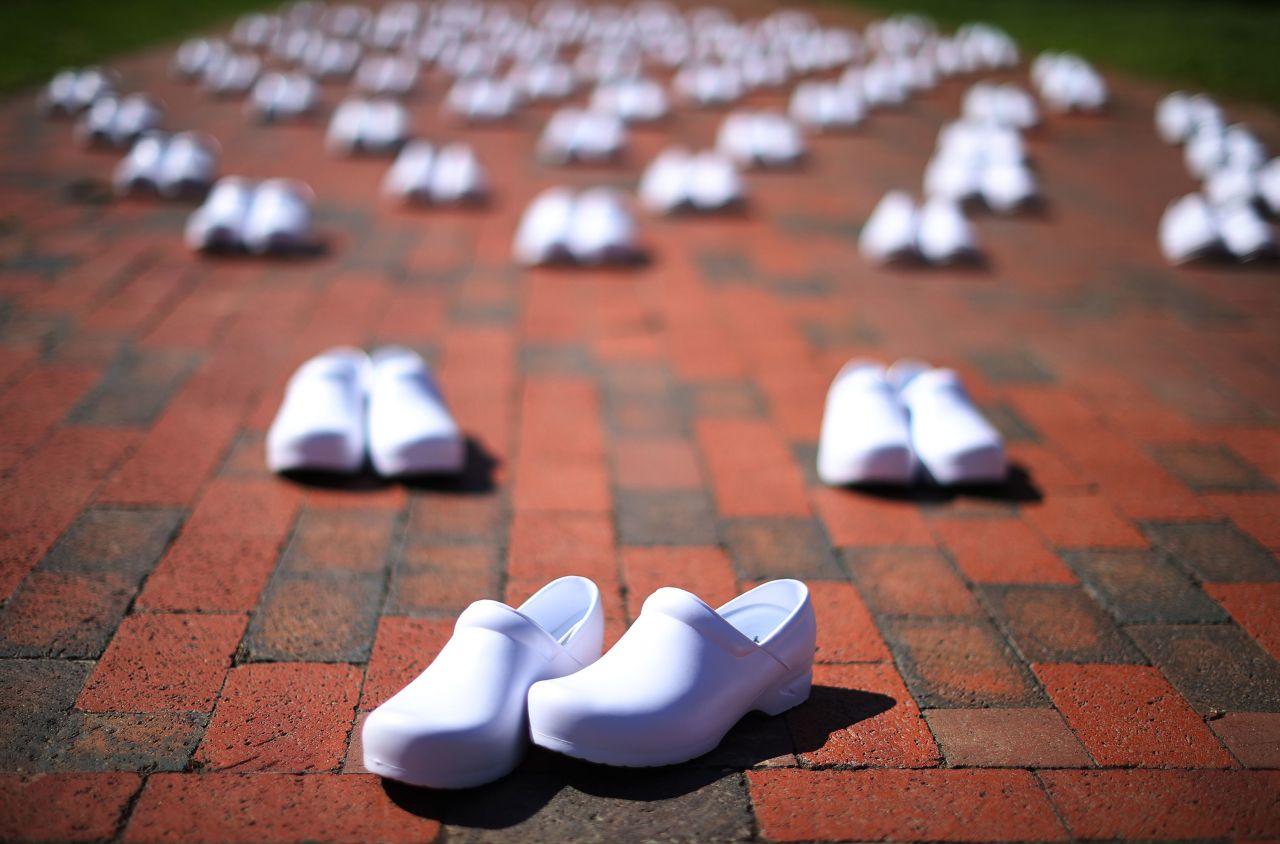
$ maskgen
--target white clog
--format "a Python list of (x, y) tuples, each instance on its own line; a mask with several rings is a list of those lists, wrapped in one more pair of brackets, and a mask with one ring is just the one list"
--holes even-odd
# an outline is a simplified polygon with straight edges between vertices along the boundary
[(243, 94), (250, 90), (260, 74), (262, 67), (261, 61), (256, 55), (248, 53), (227, 53), (212, 60), (205, 65), (201, 78), (201, 85), (213, 95), (226, 96)]
[(170, 199), (199, 194), (207, 190), (216, 177), (218, 164), (217, 142), (213, 138), (194, 132), (182, 132), (169, 137), (158, 171), (157, 188), (163, 196)]
[(400, 151), (384, 178), (382, 186), (384, 194), (402, 201), (414, 201), (426, 203), (433, 201), (431, 186), (431, 174), (436, 156), (435, 148), (427, 141), (418, 140), (407, 143)]
[(1199, 193), (1192, 193), (1170, 203), (1162, 215), (1159, 225), (1159, 240), (1162, 253), (1170, 263), (1178, 264), (1216, 252), (1223, 246), (1218, 222), (1212, 208)]
[(212, 63), (222, 61), (230, 52), (230, 47), (221, 39), (194, 38), (183, 42), (177, 51), (172, 65), (174, 74), (185, 80), (193, 80), (202, 75), (206, 67)]
[(642, 176), (638, 188), (638, 193), (641, 203), (652, 212), (663, 214), (670, 213), (689, 203), (688, 187), (689, 175), (693, 165), (693, 158), (684, 148), (673, 147), (665, 150), (647, 167)]
[(489, 194), (488, 178), (483, 166), (469, 145), (454, 142), (446, 145), (439, 150), (430, 174), (430, 192), (434, 202), (444, 204), (481, 201)]
[(383, 477), (458, 473), (465, 466), (465, 442), (457, 425), (447, 408), (437, 382), (422, 358), (411, 350), (401, 347), (386, 347), (372, 352), (368, 380), (368, 424), (369, 452), (374, 469)]
[(594, 90), (591, 100), (591, 110), (615, 115), (626, 123), (647, 123), (659, 120), (666, 116), (668, 109), (666, 93), (659, 83), (651, 79), (637, 78), (633, 79), (621, 79), (601, 84)]
[(603, 615), (598, 587), (586, 578), (571, 576), (552, 581), (516, 609), (493, 600), (477, 600), (460, 615), (451, 638), (425, 672), (368, 715), (361, 733), (365, 766), (371, 773), (415, 785), (448, 789), (472, 787), (496, 780), (516, 768), (529, 743), (528, 704), (530, 686), (581, 671), (599, 658), (603, 643)]
[(795, 121), (819, 130), (853, 129), (863, 121), (866, 108), (861, 94), (854, 87), (839, 84), (808, 81), (796, 86), (789, 104), (789, 114)]
[(283, 401), (268, 431), (266, 439), (267, 466), (274, 473), (303, 470), (348, 473), (357, 472), (364, 464), (366, 433), (365, 388), (370, 359), (362, 350), (339, 346), (305, 362), (290, 378)]
[(567, 237), (567, 245), (574, 259), (582, 264), (626, 263), (638, 256), (635, 227), (631, 214), (616, 191), (608, 188), (594, 188), (582, 192), (575, 201)]
[(1261, 168), (1257, 175), (1257, 191), (1259, 196), (1273, 215), (1280, 215), (1280, 158), (1275, 158)]
[(647, 598), (638, 619), (606, 655), (577, 673), (537, 683), (528, 691), (529, 728), (535, 744), (578, 758), (611, 765), (652, 766), (680, 763), (711, 751), (742, 716), (754, 710), (775, 716), (805, 701), (810, 691), (816, 632), (815, 618), (806, 585), (796, 580), (777, 580), (761, 585), (715, 610), (687, 591), (669, 587), (659, 589)]
[(986, 484), (1003, 482), (1008, 474), (1003, 439), (972, 403), (955, 372), (948, 369), (936, 369), (915, 361), (899, 361), (889, 368), (885, 376), (896, 388), (909, 420), (912, 449), (919, 463), (934, 481), (942, 485)]
[(254, 119), (265, 122), (301, 117), (314, 111), (318, 103), (318, 85), (305, 73), (284, 73), (272, 72), (259, 77), (246, 101), (246, 112)]
[(189, 216), (185, 228), (185, 240), (190, 249), (206, 251), (224, 251), (242, 247), (243, 228), (254, 196), (254, 184), (245, 178), (229, 175), (217, 181), (203, 203)]
[(564, 164), (576, 161), (599, 163), (615, 160), (624, 152), (626, 137), (626, 128), (621, 118), (613, 113), (563, 109), (552, 116), (538, 142), (538, 149), (541, 157), (551, 163)]
[(919, 214), (919, 225), (916, 236), (916, 245), (922, 257), (931, 263), (945, 263), (975, 259), (979, 254), (972, 228), (957, 203), (944, 197), (932, 197), (924, 203)]
[(1276, 238), (1271, 228), (1261, 217), (1251, 203), (1239, 201), (1215, 208), (1215, 215), (1222, 240), (1228, 251), (1240, 261), (1250, 261), (1264, 257), (1273, 256), (1277, 250)]
[(717, 211), (741, 204), (745, 199), (742, 178), (733, 162), (725, 155), (709, 150), (697, 155), (691, 163), (687, 189), (688, 200), (694, 208), (704, 211)]
[(160, 188), (162, 164), (169, 141), (168, 135), (161, 132), (149, 132), (143, 134), (135, 143), (114, 170), (112, 181), (117, 195), (124, 196), (144, 193), (159, 194)]
[(886, 378), (884, 367), (872, 361), (854, 360), (847, 363), (835, 377), (827, 394), (817, 454), (817, 472), (821, 482), (833, 486), (868, 483), (907, 484), (912, 480), (916, 466), (911, 446), (908, 417), (895, 388)]
[(517, 229), (514, 244), (514, 252), (517, 262), (527, 266), (545, 264), (570, 258), (567, 242), (574, 209), (574, 197), (572, 192), (565, 188), (550, 188), (538, 195), (526, 210)]
[(258, 185), (244, 222), (241, 238), (244, 247), (253, 254), (282, 253), (305, 251), (314, 245), (312, 225), (312, 197), (310, 188), (303, 184), (285, 179), (269, 179)]
[(1032, 204), (1038, 199), (1039, 193), (1035, 178), (1031, 170), (1025, 163), (1018, 161), (989, 162), (983, 170), (980, 181), (980, 191), (983, 199), (987, 206), (998, 213), (1009, 213)]
[(355, 87), (371, 95), (402, 97), (412, 92), (419, 78), (419, 66), (417, 60), (411, 56), (372, 55), (365, 58), (356, 68), (353, 83)]
[(1178, 144), (1183, 142), (1192, 131), (1192, 116), (1189, 96), (1183, 91), (1175, 91), (1158, 100), (1154, 116), (1157, 133), (1161, 140), (1168, 144)]
[(95, 66), (78, 70), (64, 70), (55, 75), (43, 92), (41, 99), (41, 105), (44, 111), (51, 116), (75, 116), (94, 104), (98, 99), (115, 96), (115, 84), (113, 78), (105, 71)]
[(884, 263), (916, 256), (916, 237), (919, 213), (912, 199), (904, 191), (890, 191), (878, 203), (859, 234), (859, 251), (873, 262)]

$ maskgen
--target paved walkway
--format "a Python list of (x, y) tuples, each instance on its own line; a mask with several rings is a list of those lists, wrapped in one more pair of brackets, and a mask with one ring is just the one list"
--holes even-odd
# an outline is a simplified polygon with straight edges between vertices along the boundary
[[(332, 161), (322, 153), (322, 126), (251, 128), (236, 102), (214, 102), (165, 78), (169, 49), (118, 63), (127, 85), (167, 99), (171, 126), (204, 128), (221, 139), (227, 170), (307, 179), (319, 195), (328, 255), (294, 262), (194, 258), (180, 245), (185, 206), (108, 201), (104, 185), (116, 156), (76, 149), (67, 126), (39, 121), (28, 96), (0, 106), (0, 742), (0, 839), (509, 841), (1280, 838), (1280, 377), (1280, 276), (1274, 266), (1169, 269), (1157, 255), (1154, 226), (1165, 201), (1191, 187), (1175, 150), (1158, 145), (1149, 122), (1157, 90), (1116, 80), (1112, 115), (1050, 119), (1030, 144), (1051, 204), (1042, 218), (977, 219), (991, 262), (985, 271), (891, 271), (870, 268), (855, 252), (857, 228), (886, 188), (916, 187), (938, 126), (956, 113), (965, 82), (954, 82), (850, 136), (814, 140), (812, 165), (801, 173), (751, 175), (752, 213), (740, 219), (644, 221), (654, 263), (637, 271), (517, 271), (508, 260), (517, 215), (537, 189), (559, 182), (634, 184), (640, 165), (673, 138), (708, 145), (719, 115), (681, 112), (662, 130), (638, 130), (627, 167), (560, 171), (537, 165), (531, 150), (546, 112), (528, 113), (515, 128), (463, 131), (491, 169), (498, 202), (486, 213), (398, 212), (378, 200), (383, 161)], [(388, 786), (360, 771), (359, 718), (427, 664), (459, 609), (482, 595), (518, 600), (550, 576), (588, 574), (603, 587), (615, 638), (654, 587), (675, 583), (719, 602), (755, 580), (787, 574), (808, 580), (820, 614), (817, 684), (811, 702), (781, 718), (748, 717), (715, 754), (673, 769), (612, 772), (537, 753), (509, 779), (472, 792), (439, 796)], [(473, 446), (470, 477), (455, 486), (307, 488), (264, 472), (261, 441), (292, 368), (328, 345), (406, 342), (434, 360)], [(881, 496), (819, 487), (811, 471), (825, 387), (851, 355), (916, 356), (956, 367), (1009, 441), (1017, 478), (991, 495)], [(422, 135), (443, 138), (435, 77), (413, 107)], [(1237, 110), (1278, 149), (1277, 116)]]

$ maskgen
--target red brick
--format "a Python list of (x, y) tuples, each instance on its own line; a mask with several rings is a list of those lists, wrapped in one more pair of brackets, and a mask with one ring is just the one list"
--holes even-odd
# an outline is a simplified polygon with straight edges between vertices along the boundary
[(940, 542), (947, 548), (959, 568), (969, 580), (978, 583), (1076, 583), (1076, 578), (1070, 570), (1032, 529), (1018, 519), (988, 518), (972, 519), (934, 519), (931, 525)]
[(818, 625), (816, 660), (823, 663), (876, 662), (889, 660), (889, 652), (857, 589), (849, 583), (809, 580), (807, 582)]
[(559, 576), (578, 574), (589, 577), (601, 584), (615, 582), (618, 578), (614, 547), (614, 534), (612, 520), (603, 514), (517, 512), (512, 521), (510, 546), (508, 558), (508, 578), (537, 583), (539, 586)]
[(1280, 495), (1270, 494), (1218, 494), (1203, 497), (1245, 531), (1274, 553), (1280, 553), (1280, 519), (1276, 518), (1280, 510)]
[(685, 441), (673, 439), (621, 439), (614, 446), (614, 466), (617, 485), (626, 488), (649, 489), (700, 488), (704, 482), (694, 449)]
[(1024, 518), (1054, 546), (1060, 548), (1093, 548), (1100, 547), (1147, 548), (1148, 544), (1145, 538), (1130, 524), (1119, 517), (1103, 499), (1094, 497), (1061, 495), (1048, 498), (1043, 502), (1023, 509)]
[(162, 610), (222, 611), (248, 611), (255, 607), (280, 554), (280, 540), (268, 537), (241, 538), (229, 535), (197, 535), (180, 536), (149, 577), (137, 601), (140, 608)]
[(976, 617), (982, 615), (981, 610), (967, 585), (954, 571), (948, 561), (935, 551), (913, 550), (872, 550), (847, 554), (846, 562), (870, 608), (878, 615), (906, 615), (926, 617)]
[(822, 488), (813, 492), (815, 507), (826, 528), (833, 546), (883, 546), (932, 548), (936, 545), (927, 524), (916, 505), (910, 502), (882, 499), (845, 489)]
[(713, 607), (718, 607), (735, 597), (739, 590), (730, 560), (722, 549), (711, 547), (624, 547), (621, 551), (622, 566), (628, 590), (628, 613), (631, 619), (637, 618), (645, 600), (657, 589), (666, 586), (682, 588), (691, 592)]
[(286, 535), (292, 526), (300, 503), (300, 492), (277, 478), (262, 480), (216, 479), (206, 487), (183, 531), (184, 536), (203, 535), (278, 539)]
[(927, 713), (928, 724), (937, 738), (948, 763), (958, 767), (1015, 767), (1048, 768), (1092, 767), (1092, 761), (1077, 737), (1073, 734), (1059, 713), (1051, 709), (1002, 708), (998, 709), (934, 709)]
[(883, 623), (883, 629), (916, 699), (926, 706), (1034, 706), (1042, 700), (1021, 662), (1011, 653), (995, 629), (984, 619), (933, 620), (929, 619), (891, 618)]
[(141, 786), (143, 778), (133, 773), (83, 773), (28, 776), (0, 772), (0, 839), (7, 841), (95, 841), (113, 838), (133, 796)]
[(1205, 584), (1204, 589), (1222, 605), (1250, 635), (1276, 660), (1280, 660), (1280, 583), (1250, 583), (1246, 584)]
[(915, 768), (936, 766), (940, 760), (938, 748), (920, 711), (894, 667), (889, 664), (815, 665), (813, 693), (809, 702), (790, 711), (787, 716), (800, 758), (809, 765), (841, 765), (874, 767)]
[(381, 572), (386, 566), (396, 522), (396, 515), (376, 510), (369, 511), (347, 510), (319, 513), (305, 509), (298, 518), (285, 558), (285, 564), (289, 571), (323, 572), (328, 571), (345, 571), (359, 573)]
[(458, 612), (479, 598), (499, 598), (497, 564), (498, 550), (492, 546), (475, 544), (457, 545), (434, 544), (428, 545), (415, 542), (404, 548), (394, 573), (388, 605), (390, 611), (399, 613)]
[(413, 496), (410, 500), (408, 532), (433, 540), (470, 540), (491, 541), (502, 536), (505, 528), (506, 518), (500, 500), (495, 496), (430, 494)]
[(161, 774), (150, 776), (122, 838), (128, 842), (182, 842), (195, 837), (237, 844), (282, 844), (299, 841), (348, 842), (431, 842), (439, 835), (440, 823), (402, 810), (385, 793), (378, 776), (358, 774), (311, 775), (214, 773), (201, 775)]
[(597, 387), (589, 379), (559, 376), (536, 376), (525, 379), (521, 410), (520, 453), (522, 457), (547, 458), (598, 458), (604, 455), (604, 436), (600, 421), (600, 407)]
[(612, 505), (607, 471), (602, 457), (545, 457), (540, 455), (536, 458), (521, 459), (516, 474), (513, 501), (517, 511), (539, 511), (597, 513), (607, 513)]
[(752, 420), (730, 419), (703, 419), (696, 423), (697, 440), (708, 468), (718, 512), (726, 516), (810, 516), (803, 479), (785, 443), (768, 423)]
[(0, 497), (0, 595), (7, 598), (20, 581), (74, 519), (105, 475), (127, 450), (137, 435), (131, 432), (103, 429), (65, 428), (56, 433), (5, 479), (5, 495)]
[(205, 768), (242, 771), (319, 772), (337, 769), (345, 755), (348, 735), (355, 713), (361, 674), (359, 667), (337, 664), (279, 663), (243, 665), (230, 670), (213, 718), (195, 755), (195, 762)]
[(1212, 771), (1113, 770), (1109, 771), (1047, 771), (1039, 774), (1049, 795), (1073, 836), (1082, 839), (1166, 840), (1173, 839), (1264, 839), (1280, 837), (1280, 806), (1275, 797), (1280, 791), (1280, 772)]
[(129, 616), (123, 621), (76, 703), (81, 710), (101, 712), (211, 711), (246, 625), (246, 618), (241, 615), (191, 615), (144, 614)]
[(1280, 768), (1280, 713), (1262, 712), (1228, 712), (1223, 717), (1208, 721), (1209, 725), (1241, 764), (1250, 768)]
[(380, 619), (377, 634), (367, 668), (361, 695), (361, 709), (372, 709), (384, 702), (422, 672), (435, 658), (452, 635), (455, 623), (454, 619), (422, 619), (384, 616)]
[(52, 427), (62, 420), (97, 381), (100, 373), (89, 368), (58, 365), (37, 367), (19, 379), (0, 401), (0, 471), (13, 466), (35, 445), (42, 440)]
[(856, 840), (944, 840), (989, 841), (1063, 840), (1067, 837), (1043, 791), (1030, 772), (1017, 770), (933, 770), (815, 771), (777, 769), (748, 772), (751, 796), (763, 835), (772, 841)]
[(1033, 666), (1050, 697), (1097, 762), (1104, 766), (1185, 767), (1229, 767), (1233, 762), (1194, 710), (1185, 702), (1155, 668), (1133, 665), (1039, 665)]

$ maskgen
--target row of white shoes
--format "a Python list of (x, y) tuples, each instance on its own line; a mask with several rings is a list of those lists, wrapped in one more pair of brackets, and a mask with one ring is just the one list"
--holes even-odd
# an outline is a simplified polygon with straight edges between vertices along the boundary
[(858, 244), (861, 254), (876, 264), (920, 260), (933, 264), (972, 262), (981, 257), (973, 231), (960, 206), (955, 200), (940, 196), (931, 197), (919, 208), (906, 192), (895, 190), (888, 193), (880, 200), (860, 232)]
[(218, 147), (216, 140), (199, 133), (185, 132), (175, 134), (153, 131), (143, 134), (115, 168), (112, 181), (118, 195), (157, 194), (170, 199), (189, 196), (204, 196), (217, 175)]
[(852, 360), (843, 367), (832, 382), (827, 395), (817, 455), (817, 475), (827, 485), (878, 484), (907, 485), (923, 476), (940, 485), (996, 484), (1004, 481), (1008, 472), (1003, 439), (971, 402), (956, 372), (905, 359), (887, 368), (873, 361)]
[(460, 614), (450, 640), (423, 673), (368, 715), (362, 730), (363, 763), (369, 772), (414, 785), (445, 789), (472, 787), (501, 778), (516, 767), (531, 744), (594, 763), (633, 767), (677, 764), (712, 751), (742, 717), (753, 710), (776, 716), (804, 702), (810, 694), (817, 625), (806, 585), (796, 580), (770, 580), (715, 609), (682, 588), (662, 587), (648, 596), (638, 617), (618, 642), (603, 655), (604, 617), (599, 587), (585, 577), (569, 576), (550, 582), (517, 608), (492, 600), (478, 600)]
[(193, 250), (210, 252), (247, 251), (253, 254), (292, 254), (310, 251), (317, 246), (312, 209), (314, 198), (308, 186), (288, 179), (271, 179), (259, 182), (236, 176), (226, 176), (217, 181), (202, 204), (188, 216), (184, 234), (187, 245)]
[(589, 265), (634, 263), (644, 256), (637, 240), (636, 227), (631, 213), (620, 194), (608, 188), (591, 188), (578, 193), (566, 188), (546, 189), (533, 200), (522, 216), (514, 240), (513, 250), (516, 261), (527, 266), (566, 263)]
[(379, 476), (394, 477), (458, 473), (465, 467), (466, 451), (464, 438), (448, 410), (434, 376), (420, 356), (405, 347), (378, 348), (371, 355), (350, 346), (331, 349), (305, 362), (290, 378), (282, 403), (265, 437), (267, 467), (274, 472), (318, 472), (352, 474), (360, 471), (368, 459)]
[(383, 194), (402, 202), (438, 205), (473, 204), (485, 201), (489, 192), (488, 180), (484, 168), (470, 146), (457, 142), (436, 147), (426, 141), (416, 139), (403, 146), (383, 180)]
[(680, 211), (714, 212), (742, 206), (746, 199), (742, 178), (734, 164), (727, 156), (709, 150), (694, 154), (681, 147), (671, 147), (660, 153), (646, 169), (641, 178), (638, 190), (639, 199), (650, 211), (660, 214), (669, 214)]

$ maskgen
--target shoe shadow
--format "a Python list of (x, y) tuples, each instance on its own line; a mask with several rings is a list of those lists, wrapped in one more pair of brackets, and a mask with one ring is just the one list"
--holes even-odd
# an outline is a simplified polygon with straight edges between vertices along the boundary
[(897, 701), (882, 694), (815, 685), (807, 702), (776, 718), (750, 712), (736, 725), (713, 752), (679, 765), (648, 768), (611, 767), (577, 760), (534, 747), (517, 770), (498, 781), (479, 787), (455, 791), (427, 790), (383, 779), (384, 792), (402, 810), (449, 825), (493, 830), (510, 828), (527, 821), (554, 801), (586, 798), (645, 803), (679, 798), (772, 759), (819, 750), (834, 733), (891, 709)]
[(460, 495), (478, 495), (492, 493), (496, 488), (494, 476), (498, 461), (480, 442), (468, 436), (465, 442), (465, 463), (462, 472), (456, 474), (420, 475), (389, 479), (376, 474), (368, 460), (357, 474), (349, 475), (312, 471), (292, 471), (281, 474), (299, 485), (320, 489), (360, 492), (380, 491), (398, 483), (410, 489)]
[(1012, 464), (1003, 483), (997, 484), (942, 486), (929, 479), (909, 486), (874, 484), (863, 484), (847, 486), (847, 490), (887, 500), (925, 504), (947, 504), (961, 497), (974, 499), (1015, 504), (1037, 503), (1043, 501), (1043, 494), (1025, 467), (1019, 464)]

